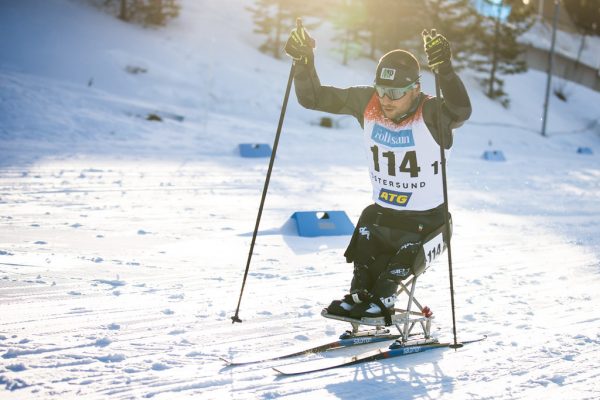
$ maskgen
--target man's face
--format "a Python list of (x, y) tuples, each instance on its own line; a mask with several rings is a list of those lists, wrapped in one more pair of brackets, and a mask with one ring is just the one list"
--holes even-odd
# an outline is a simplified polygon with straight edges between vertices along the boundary
[(410, 109), (415, 99), (419, 96), (420, 90), (420, 85), (417, 85), (409, 91), (401, 98), (396, 100), (392, 100), (387, 94), (382, 97), (378, 97), (384, 116), (392, 120), (400, 117), (407, 113)]

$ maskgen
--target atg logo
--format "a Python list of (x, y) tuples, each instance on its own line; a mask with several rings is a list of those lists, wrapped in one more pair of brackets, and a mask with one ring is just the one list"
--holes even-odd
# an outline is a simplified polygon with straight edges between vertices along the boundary
[(386, 128), (380, 125), (375, 124), (373, 128), (371, 138), (376, 142), (383, 145), (390, 147), (407, 147), (414, 146), (414, 142), (413, 133), (411, 129), (407, 130), (393, 131)]
[(407, 204), (412, 194), (413, 193), (400, 192), (390, 191), (392, 190), (381, 189), (379, 195), (379, 200), (380, 200), (388, 204), (405, 207)]

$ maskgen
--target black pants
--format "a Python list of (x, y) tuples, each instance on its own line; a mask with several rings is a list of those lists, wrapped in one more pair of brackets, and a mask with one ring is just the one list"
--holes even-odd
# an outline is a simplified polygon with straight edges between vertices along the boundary
[(355, 293), (366, 290), (375, 297), (388, 297), (396, 293), (400, 281), (415, 273), (417, 255), (421, 251), (423, 240), (433, 232), (439, 229), (444, 223), (443, 205), (431, 210), (420, 212), (395, 211), (373, 204), (363, 210), (344, 255), (348, 263), (354, 263), (354, 271), (350, 289), (351, 293)]

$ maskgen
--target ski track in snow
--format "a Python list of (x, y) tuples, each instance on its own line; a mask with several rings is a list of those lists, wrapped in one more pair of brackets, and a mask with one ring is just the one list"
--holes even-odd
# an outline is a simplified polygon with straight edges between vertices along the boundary
[[(85, 68), (74, 68), (71, 81), (51, 62), (46, 72), (35, 63), (20, 71), (18, 57), (0, 63), (0, 225), (0, 397), (10, 399), (68, 399), (72, 398), (151, 399), (195, 398), (208, 399), (338, 398), (345, 399), (595, 399), (600, 397), (600, 303), (596, 292), (600, 282), (600, 181), (598, 132), (554, 135), (546, 139), (533, 134), (545, 76), (534, 71), (507, 79), (507, 88), (514, 93), (511, 113), (481, 95), (471, 75), (465, 74), (475, 108), (472, 120), (458, 131), (449, 165), (449, 193), (454, 224), (453, 255), (458, 340), (487, 335), (487, 339), (459, 350), (438, 351), (300, 376), (281, 378), (270, 367), (312, 358), (348, 356), (349, 350), (229, 368), (219, 359), (278, 353), (336, 339), (349, 325), (320, 317), (321, 309), (347, 291), (352, 269), (341, 257), (349, 237), (299, 238), (288, 218), (299, 210), (344, 210), (354, 222), (371, 199), (359, 128), (348, 123), (333, 131), (313, 126), (318, 116), (291, 101), (241, 306), (242, 324), (230, 324), (238, 297), (268, 160), (239, 158), (236, 147), (239, 142), (272, 142), (288, 65), (255, 52), (248, 19), (234, 2), (187, 2), (180, 21), (167, 31), (135, 29), (73, 2), (60, 2), (65, 16), (50, 29), (69, 26), (68, 21), (87, 21), (122, 38), (122, 51), (108, 38), (97, 58), (102, 67), (93, 87), (82, 86)], [(420, 278), (416, 297), (435, 312), (434, 332), (445, 340), (452, 332), (447, 264), (440, 260)], [(573, 120), (582, 125), (595, 117), (588, 105), (598, 103), (598, 93), (578, 88), (568, 103), (551, 103), (552, 131), (570, 131)], [(357, 62), (359, 72), (341, 67), (321, 50), (320, 73), (334, 84), (369, 83), (373, 65)], [(56, 21), (59, 15), (50, 1), (35, 15), (31, 1), (22, 1), (29, 18)], [(506, 163), (485, 162), (480, 154), (491, 146), (505, 151)], [(148, 65), (149, 77), (123, 75), (123, 63)], [(162, 123), (144, 121), (143, 116), (158, 109), (171, 116)], [(592, 157), (575, 154), (575, 148), (582, 143), (594, 149)], [(183, 68), (175, 74), (163, 61), (172, 57)], [(240, 68), (239, 53), (256, 69)], [(202, 28), (216, 33), (201, 42)], [(424, 84), (430, 85), (433, 77), (424, 72)], [(170, 57), (154, 54), (155, 45)], [(201, 83), (188, 79), (201, 73)]]

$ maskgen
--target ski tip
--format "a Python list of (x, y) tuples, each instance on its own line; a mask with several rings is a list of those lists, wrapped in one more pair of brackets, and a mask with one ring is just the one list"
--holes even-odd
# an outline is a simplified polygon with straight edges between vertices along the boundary
[(231, 366), (233, 363), (233, 361), (229, 359), (224, 358), (219, 356), (218, 358), (222, 361), (226, 363), (226, 366)]
[(315, 371), (308, 369), (309, 370), (300, 369), (296, 369), (292, 366), (291, 369), (289, 364), (287, 369), (286, 366), (274, 367), (272, 367), (272, 370), (275, 371), (278, 375), (278, 377), (284, 377), (296, 375), (299, 375), (311, 372), (316, 372), (316, 369)]
[(446, 342), (445, 346), (449, 348), (457, 350), (464, 347), (464, 346), (468, 344), (480, 342), (486, 339), (488, 335), (483, 335), (480, 337), (456, 342), (450, 341)]
[[(460, 342), (456, 344), (461, 346), (456, 347), (457, 348), (463, 347), (466, 344), (474, 343), (482, 341), (486, 339), (487, 337), (487, 335), (482, 335), (481, 337), (473, 339), (468, 340), (464, 340), (461, 342)], [(454, 347), (454, 344), (452, 344), (448, 347), (452, 348), (456, 348)]]
[[(469, 343), (473, 342), (477, 342), (482, 341), (486, 339), (487, 339), (488, 336), (486, 335), (482, 335), (481, 337), (468, 341)], [(463, 343), (467, 343), (465, 342), (463, 341)]]

